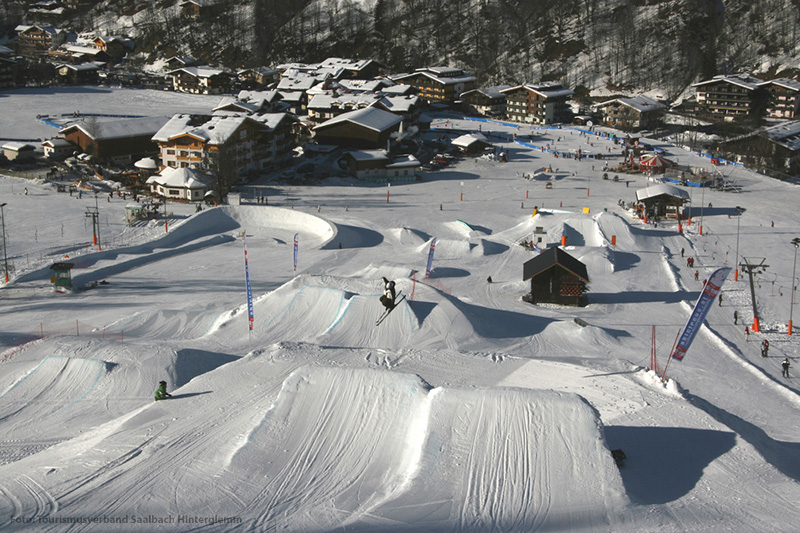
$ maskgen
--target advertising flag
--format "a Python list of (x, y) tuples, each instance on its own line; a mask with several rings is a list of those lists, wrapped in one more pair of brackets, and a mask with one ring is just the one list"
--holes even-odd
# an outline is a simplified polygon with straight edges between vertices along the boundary
[(682, 360), (700, 328), (731, 269), (726, 267), (717, 270), (712, 274), (706, 283), (701, 294), (696, 303), (691, 315), (675, 348), (671, 356), (678, 360)]
[(430, 277), (435, 248), (437, 240), (438, 239), (434, 238), (431, 243), (428, 258), (426, 270), (426, 277)]
[(294, 269), (295, 274), (297, 269), (298, 253), (298, 246), (299, 234), (295, 234), (294, 237), (294, 250), (293, 255)]
[(244, 231), (242, 235), (244, 246), (245, 272), (246, 278), (246, 286), (247, 300), (248, 312), (249, 330), (252, 331), (254, 324), (253, 299), (249, 274), (249, 267), (245, 234)]

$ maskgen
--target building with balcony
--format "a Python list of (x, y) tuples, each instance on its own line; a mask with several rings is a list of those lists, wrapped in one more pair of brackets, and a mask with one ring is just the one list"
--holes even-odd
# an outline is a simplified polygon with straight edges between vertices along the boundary
[(572, 117), (572, 111), (569, 103), (574, 92), (558, 83), (552, 82), (546, 82), (537, 84), (525, 84), (499, 91), (506, 96), (506, 116), (512, 121), (536, 124), (545, 124), (570, 122)]
[(760, 86), (761, 80), (745, 75), (726, 76), (722, 75), (692, 85), (696, 92), (696, 101), (698, 113), (730, 121), (759, 114), (763, 106), (763, 97), (765, 93)]

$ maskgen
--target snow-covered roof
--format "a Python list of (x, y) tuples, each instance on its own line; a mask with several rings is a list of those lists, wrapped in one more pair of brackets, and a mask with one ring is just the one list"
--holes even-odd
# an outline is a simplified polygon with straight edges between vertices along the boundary
[(356, 93), (334, 94), (330, 92), (313, 95), (308, 105), (308, 109), (330, 109), (336, 107), (342, 108), (347, 107), (365, 107), (371, 105), (380, 100), (381, 96), (370, 93)]
[(646, 199), (663, 195), (667, 195), (686, 200), (690, 200), (690, 196), (688, 192), (675, 186), (667, 184), (660, 184), (648, 187), (643, 189), (639, 189), (635, 192), (637, 201), (645, 200)]
[(61, 136), (74, 129), (79, 129), (84, 132), (87, 136), (95, 140), (104, 140), (152, 135), (165, 125), (169, 121), (168, 117), (160, 116), (155, 117), (149, 117), (115, 120), (111, 121), (93, 120), (89, 122), (83, 122), (70, 125), (60, 130)]
[(75, 64), (61, 64), (56, 67), (59, 68), (67, 68), (74, 71), (79, 72), (86, 72), (90, 71), (99, 70), (100, 68), (97, 64), (89, 62), (85, 63)]
[(53, 35), (56, 35), (64, 31), (52, 25), (46, 25), (36, 24), (34, 25), (19, 25), (14, 28), (17, 33), (23, 33), (35, 28), (37, 28), (43, 32)]
[(386, 168), (400, 168), (417, 167), (422, 166), (420, 162), (414, 155), (408, 154), (402, 154), (394, 157), (390, 163), (386, 165)]
[(259, 122), (271, 130), (277, 128), (283, 121), (288, 120), (296, 121), (293, 115), (286, 113), (263, 113), (265, 114), (255, 115), (252, 118)]
[(314, 130), (322, 129), (337, 124), (347, 122), (354, 123), (375, 131), (384, 131), (388, 130), (402, 122), (402, 118), (389, 112), (373, 107), (366, 108), (344, 113), (325, 122), (315, 127)]
[(72, 143), (63, 138), (57, 138), (53, 138), (46, 140), (41, 143), (44, 146), (49, 146), (53, 148), (59, 148), (63, 147), (72, 146)]
[(722, 75), (716, 76), (709, 80), (699, 82), (692, 85), (692, 87), (699, 87), (718, 83), (725, 82), (744, 88), (751, 91), (756, 89), (762, 82), (757, 79), (747, 75), (741, 74), (737, 75), (729, 75), (731, 76)]
[(189, 135), (207, 142), (212, 145), (221, 145), (228, 141), (233, 134), (247, 121), (255, 121), (251, 118), (243, 114), (221, 115), (199, 115), (179, 114), (174, 116), (155, 133), (152, 139), (157, 142), (166, 142), (180, 136)]
[(507, 88), (500, 91), (502, 93), (508, 93), (523, 88), (535, 93), (545, 98), (552, 98), (570, 96), (574, 94), (574, 91), (568, 88), (564, 87), (559, 83), (553, 82), (544, 82), (537, 84), (525, 84)]
[(28, 150), (35, 150), (36, 147), (32, 144), (24, 142), (18, 141), (10, 141), (3, 144), (0, 148), (7, 150), (17, 151)]
[(349, 79), (343, 79), (338, 82), (340, 86), (350, 91), (363, 92), (376, 92), (388, 85), (388, 82), (384, 80), (371, 80)]
[(147, 170), (154, 170), (158, 169), (158, 165), (154, 159), (149, 157), (146, 157), (135, 162), (134, 165), (137, 168)]
[(639, 95), (634, 97), (620, 97), (597, 104), (596, 107), (601, 108), (616, 102), (620, 104), (640, 112), (641, 113), (666, 109), (667, 106), (651, 98), (644, 95)]
[(362, 70), (368, 66), (373, 62), (371, 59), (359, 60), (347, 59), (334, 57), (330, 57), (319, 63), (319, 66), (323, 68), (340, 68), (348, 70), (353, 70), (355, 71)]
[(278, 91), (307, 91), (310, 89), (320, 81), (322, 81), (315, 76), (308, 75), (306, 74), (298, 73), (292, 77), (285, 77), (280, 80), (277, 87)]
[(759, 84), (759, 86), (766, 87), (771, 85), (775, 85), (795, 91), (800, 92), (800, 82), (792, 79), (786, 78), (779, 78), (771, 80)]
[(792, 151), (796, 151), (800, 150), (800, 121), (789, 121), (765, 129), (763, 133), (767, 137), (774, 142)]
[(392, 79), (400, 80), (421, 74), (439, 83), (446, 85), (476, 81), (476, 77), (468, 74), (460, 69), (449, 67), (428, 67), (418, 69), (412, 73), (399, 75)]
[(234, 108), (242, 112), (250, 114), (257, 112), (263, 107), (265, 103), (263, 100), (243, 101), (235, 97), (227, 96), (222, 98), (213, 111), (216, 112), (225, 108)]
[(469, 93), (474, 92), (478, 92), (490, 98), (501, 98), (505, 96), (501, 91), (512, 88), (512, 86), (506, 85), (500, 85), (502, 86), (497, 86), (477, 88), (467, 92)]
[(387, 108), (387, 110), (397, 113), (409, 113), (413, 107), (419, 104), (420, 100), (418, 96), (385, 96), (378, 102), (382, 105)]
[(482, 133), (474, 132), (475, 133), (466, 134), (458, 137), (452, 140), (451, 143), (453, 145), (462, 148), (467, 148), (478, 142), (487, 143), (488, 145), (488, 140)]
[(209, 186), (209, 180), (207, 176), (187, 167), (179, 168), (167, 167), (159, 173), (148, 178), (147, 183), (156, 183), (163, 186), (172, 187), (176, 187), (192, 189), (205, 188)]
[(397, 96), (410, 94), (413, 88), (411, 85), (405, 84), (396, 84), (394, 85), (385, 87), (380, 90), (381, 93), (388, 95), (397, 95)]
[(229, 74), (225, 71), (207, 66), (188, 66), (172, 71), (171, 75), (181, 71), (199, 78), (210, 78), (214, 76)]
[(346, 153), (355, 160), (360, 162), (365, 161), (388, 160), (389, 158), (387, 151), (382, 149), (376, 149), (372, 150), (366, 150), (350, 151)]

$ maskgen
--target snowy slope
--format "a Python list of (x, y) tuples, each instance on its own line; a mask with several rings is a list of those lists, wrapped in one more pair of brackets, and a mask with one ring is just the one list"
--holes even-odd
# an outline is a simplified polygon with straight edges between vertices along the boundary
[[(325, 531), (337, 529), (419, 531), (789, 531), (799, 521), (800, 431), (794, 423), (800, 407), (796, 378), (781, 378), (779, 361), (788, 356), (795, 366), (800, 345), (788, 334), (798, 187), (727, 166), (723, 170), (745, 188), (743, 194), (693, 190), (695, 218), (680, 234), (675, 223), (644, 224), (618, 205), (647, 183), (645, 176), (623, 176), (630, 184), (601, 179), (599, 163), (559, 158), (510, 143), (498, 143), (517, 150), (510, 163), (465, 159), (416, 183), (395, 185), (388, 205), (384, 188), (338, 178), (308, 187), (269, 182), (270, 206), (227, 206), (194, 213), (194, 207), (175, 204), (167, 233), (161, 221), (125, 228), (123, 200), (100, 203), (106, 245), (101, 252), (88, 245), (83, 211), (95, 201), (57, 193), (48, 185), (18, 178), (0, 178), (13, 278), (0, 292), (0, 529), (12, 531)], [(523, 303), (522, 264), (536, 254), (518, 245), (541, 226), (547, 245), (567, 237), (566, 251), (585, 263), (591, 281), (587, 307), (577, 308)], [(702, 280), (718, 267), (735, 265), (738, 226), (739, 255), (770, 265), (754, 285), (763, 332), (744, 337), (743, 324), (753, 324), (750, 284), (730, 277), (683, 362), (671, 361), (666, 384), (650, 370), (653, 330), (660, 369), (700, 292)], [(614, 154), (611, 140), (584, 137), (579, 131), (537, 129), (535, 138), (574, 149), (585, 145)], [(67, 254), (77, 264), (72, 274), (82, 287), (65, 295), (51, 291), (48, 265)], [(395, 280), (407, 299), (377, 328), (383, 275)], [(561, 168), (554, 189), (519, 177), (549, 165)], [(254, 329), (249, 331), (244, 278), (244, 231), (253, 293)], [(662, 144), (670, 158), (702, 167), (705, 158)], [(168, 381), (173, 400), (153, 403), (153, 390), (160, 379)], [(424, 277), (428, 252), (433, 238), (438, 238), (431, 277)], [(609, 450), (622, 448), (628, 457), (623, 468), (616, 467)], [(293, 236), (299, 232), (298, 269), (293, 268)], [(761, 358), (759, 343), (771, 341), (770, 357)], [(515, 128), (482, 124), (506, 135)], [(698, 229), (699, 204), (703, 203), (703, 236)], [(462, 131), (475, 123), (450, 120)], [(748, 209), (737, 221), (735, 205)]]

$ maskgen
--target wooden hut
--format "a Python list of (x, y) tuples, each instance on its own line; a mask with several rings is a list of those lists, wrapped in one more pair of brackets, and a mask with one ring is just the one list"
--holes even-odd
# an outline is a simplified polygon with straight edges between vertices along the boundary
[(533, 304), (544, 303), (554, 303), (564, 305), (581, 306), (585, 305), (584, 297), (589, 281), (586, 266), (559, 247), (551, 247), (523, 264), (523, 281), (531, 280), (531, 292), (524, 296), (523, 300)]

